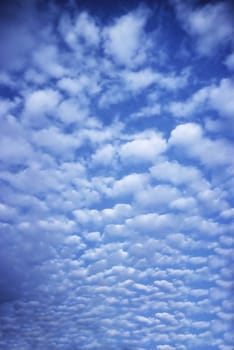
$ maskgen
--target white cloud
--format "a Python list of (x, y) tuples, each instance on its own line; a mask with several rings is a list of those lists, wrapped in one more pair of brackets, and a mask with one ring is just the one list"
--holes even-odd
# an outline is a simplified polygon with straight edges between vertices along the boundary
[(136, 135), (134, 139), (122, 145), (119, 152), (121, 158), (124, 162), (129, 163), (135, 163), (154, 162), (160, 154), (165, 152), (167, 147), (166, 140), (159, 134), (153, 132), (148, 133), (146, 132), (141, 134)]
[(111, 56), (118, 64), (129, 66), (134, 66), (144, 62), (145, 58), (145, 51), (147, 48), (147, 40), (144, 34), (144, 27), (146, 23), (148, 16), (148, 11), (141, 9), (137, 10), (139, 11), (132, 12), (125, 15), (115, 20), (113, 24), (106, 28), (104, 32), (105, 48), (106, 54)]
[(99, 80), (98, 82), (99, 77), (94, 74), (91, 77), (87, 74), (80, 74), (79, 77), (72, 78), (70, 77), (65, 77), (61, 79), (58, 81), (57, 85), (61, 90), (66, 92), (68, 95), (73, 96), (79, 96), (79, 99), (85, 99), (85, 95), (90, 94), (95, 94), (99, 92), (101, 88), (99, 85)]
[(0, 140), (0, 159), (6, 164), (28, 164), (29, 162), (32, 158), (34, 154), (35, 154), (31, 145), (28, 141), (21, 137), (2, 136)]
[(234, 82), (230, 79), (222, 79), (217, 87), (215, 87), (211, 89), (209, 98), (210, 104), (214, 109), (218, 111), (220, 115), (228, 118), (233, 119), (234, 111)]
[(155, 285), (158, 287), (163, 289), (169, 292), (174, 292), (175, 290), (175, 285), (174, 287), (173, 283), (169, 282), (166, 280), (157, 280), (159, 281), (155, 281), (154, 284)]
[(224, 125), (223, 121), (220, 119), (213, 119), (209, 117), (207, 117), (204, 121), (204, 126), (205, 130), (211, 133), (219, 133)]
[(195, 41), (197, 50), (201, 55), (210, 56), (221, 47), (225, 46), (229, 43), (232, 38), (233, 32), (232, 10), (227, 3), (223, 2), (208, 4), (197, 8), (193, 8), (186, 4), (181, 1), (177, 1), (175, 4), (177, 12), (178, 17), (182, 23), (184, 28), (192, 37)]
[(9, 99), (1, 99), (0, 102), (0, 115), (2, 116), (7, 114), (11, 112), (14, 108), (15, 107), (16, 107), (19, 101), (16, 100), (18, 99), (13, 100)]
[(59, 60), (59, 54), (57, 49), (56, 46), (52, 45), (45, 45), (38, 48), (33, 55), (33, 60), (35, 65), (38, 70), (39, 68), (39, 75), (43, 72), (54, 78), (58, 78), (66, 74), (67, 70), (62, 64)]
[(186, 86), (188, 82), (188, 80), (190, 73), (188, 69), (184, 69), (184, 70), (179, 73), (179, 74), (174, 72), (170, 73), (164, 74), (160, 72), (155, 72), (155, 81), (158, 86), (163, 89), (171, 91), (176, 91)]
[(228, 208), (230, 209), (226, 209), (222, 211), (220, 215), (224, 218), (227, 219), (234, 217), (234, 208)]
[(61, 97), (57, 91), (50, 89), (43, 89), (45, 90), (40, 90), (34, 91), (25, 97), (25, 107), (24, 111), (26, 120), (28, 122), (32, 125), (40, 126), (46, 118), (47, 116), (52, 114), (55, 113), (57, 107)]
[(114, 86), (110, 86), (104, 93), (103, 92), (100, 99), (98, 103), (101, 108), (107, 108), (114, 104), (117, 104), (124, 101), (128, 95), (123, 86), (119, 85), (112, 85)]
[(122, 197), (131, 195), (131, 196), (138, 192), (139, 190), (144, 188), (147, 184), (149, 180), (147, 174), (143, 174), (133, 173), (128, 175), (127, 175), (122, 178), (121, 179), (114, 182), (112, 186), (113, 186), (111, 190), (109, 190), (109, 195), (116, 197)]
[(161, 107), (160, 103), (153, 103), (155, 104), (144, 107), (139, 111), (134, 113), (130, 116), (132, 119), (141, 118), (156, 117), (160, 115), (161, 111)]
[(10, 207), (7, 205), (3, 203), (0, 203), (0, 220), (2, 221), (6, 221), (11, 220), (15, 218), (16, 218), (17, 214), (17, 212), (15, 208)]
[(193, 187), (197, 190), (201, 187), (201, 188), (206, 185), (206, 181), (202, 178), (202, 174), (200, 170), (193, 166), (186, 166), (174, 161), (175, 162), (163, 161), (165, 162), (160, 162), (154, 166), (150, 168), (150, 172), (153, 177), (161, 181), (165, 182), (169, 182), (175, 185), (179, 185), (184, 184)]
[[(89, 49), (93, 47), (95, 48), (99, 43), (100, 39), (100, 30), (93, 17), (91, 17), (88, 13), (84, 11), (74, 18), (72, 20), (66, 13), (61, 19), (59, 25), (59, 31), (62, 37), (71, 48), (76, 51), (83, 50), (84, 46), (88, 46)], [(84, 44), (82, 47), (82, 43)]]
[(170, 229), (176, 225), (176, 217), (170, 214), (165, 214), (159, 215), (155, 213), (148, 213), (146, 214), (142, 214), (132, 218), (126, 220), (126, 225), (131, 228), (141, 232), (141, 233), (145, 234), (149, 232), (154, 233), (156, 237), (161, 235), (166, 230)]
[(198, 230), (204, 234), (208, 235), (209, 236), (215, 236), (220, 234), (224, 232), (224, 227), (215, 221), (210, 219), (206, 219), (197, 215), (196, 215), (185, 217), (183, 223), (181, 223), (181, 229), (186, 230)]
[[(167, 239), (170, 246), (178, 248), (182, 250), (184, 249), (188, 250), (195, 249), (201, 249), (201, 243), (198, 241), (193, 240), (190, 236), (185, 234), (179, 233), (172, 233), (168, 235)], [(177, 270), (178, 274), (180, 274), (180, 270)], [(173, 275), (177, 272), (173, 271), (172, 273)], [(185, 274), (186, 274), (185, 270), (184, 273)]]
[(199, 124), (191, 123), (185, 123), (187, 124), (183, 124), (176, 126), (176, 127), (172, 132), (169, 141), (172, 144), (190, 145), (194, 144), (196, 141), (201, 139), (202, 137), (202, 129)]
[(162, 312), (164, 313), (159, 313), (159, 312), (155, 314), (155, 317), (161, 319), (162, 319), (169, 323), (176, 323), (176, 320), (174, 316), (168, 313)]
[[(163, 73), (150, 67), (146, 66), (144, 68), (136, 69), (131, 69), (128, 67), (124, 69), (117, 70), (117, 68), (111, 67), (108, 66), (107, 70), (103, 67), (104, 73), (109, 75), (109, 78), (106, 83), (109, 89), (102, 89), (102, 93), (99, 102), (99, 106), (104, 107), (108, 107), (113, 104), (117, 104), (118, 102), (122, 102), (129, 99), (134, 95), (140, 94), (148, 88), (156, 87), (163, 91), (165, 90), (170, 91), (176, 91), (183, 88), (187, 85), (189, 73), (186, 69), (178, 73), (173, 71), (170, 73)], [(159, 102), (156, 106), (155, 101), (154, 103), (157, 114), (160, 106)], [(147, 113), (152, 113), (152, 107), (151, 104), (148, 108)], [(102, 86), (105, 86), (105, 82), (102, 82)]]
[[(131, 217), (132, 213), (132, 208), (129, 204), (125, 204), (117, 203), (114, 207), (110, 208), (106, 208), (102, 210), (90, 209), (78, 209), (73, 211), (73, 213), (77, 219), (79, 224), (86, 225), (93, 225), (99, 227), (111, 224), (116, 224), (118, 225), (125, 221), (126, 218)], [(95, 231), (87, 234), (87, 237), (91, 237), (93, 236), (97, 237), (97, 232)]]
[(169, 145), (177, 147), (181, 150), (183, 148), (185, 154), (190, 157), (197, 158), (203, 165), (210, 166), (218, 166), (224, 164), (229, 164), (232, 160), (232, 148), (230, 144), (224, 140), (220, 139), (212, 140), (207, 137), (203, 135), (203, 130), (199, 124), (191, 123), (187, 123), (179, 125), (172, 131), (171, 136), (169, 140)]
[(144, 69), (132, 71), (130, 70), (125, 70), (121, 72), (121, 76), (126, 85), (127, 89), (131, 91), (137, 92), (147, 88), (153, 85), (156, 85), (162, 89), (169, 90), (176, 90), (184, 87), (187, 83), (188, 78), (188, 74), (187, 69), (180, 74), (170, 73), (172, 74), (162, 73), (154, 70), (150, 68), (144, 68)]
[(76, 95), (80, 90), (80, 81), (77, 79), (65, 77), (58, 81), (58, 87), (62, 90), (66, 92), (70, 95)]
[(226, 57), (226, 58), (224, 62), (226, 66), (230, 71), (234, 71), (234, 52), (230, 54)]
[(149, 210), (156, 209), (156, 208), (161, 211), (162, 211), (170, 205), (171, 201), (172, 203), (179, 197), (180, 193), (176, 188), (166, 185), (159, 185), (155, 187), (149, 187), (143, 190), (138, 191), (135, 197), (137, 204), (139, 207), (148, 208)]
[[(45, 230), (51, 232), (55, 232), (55, 233), (59, 231), (60, 232), (72, 233), (74, 231), (75, 227), (75, 222), (66, 218), (60, 217), (62, 218), (57, 217), (59, 218), (52, 218), (45, 220), (39, 220), (36, 224), (38, 225), (39, 229)], [(74, 238), (73, 236), (73, 243), (75, 243)], [(77, 244), (77, 239), (76, 242)]]
[(122, 131), (123, 127), (122, 123), (114, 121), (109, 127), (104, 128), (102, 124), (97, 119), (93, 118), (88, 118), (86, 121), (85, 126), (87, 126), (87, 128), (83, 128), (81, 133), (80, 134), (81, 138), (87, 140), (95, 147), (99, 146), (105, 143), (106, 142), (110, 142), (110, 140), (116, 140), (114, 139), (122, 138)]
[(114, 161), (115, 153), (115, 148), (111, 145), (113, 144), (105, 144), (105, 145), (97, 149), (97, 151), (93, 154), (92, 159), (92, 160), (96, 166), (96, 164), (99, 165), (106, 166), (112, 164), (112, 166), (114, 166), (113, 161)]
[(113, 223), (121, 223), (122, 219), (124, 219), (131, 216), (133, 212), (131, 205), (118, 203), (112, 208), (107, 208), (102, 210), (102, 214), (105, 221)]
[(137, 71), (129, 71), (127, 70), (122, 72), (122, 78), (124, 79), (125, 83), (130, 90), (136, 91), (144, 89), (150, 86), (156, 82), (156, 76), (152, 70), (148, 68)]
[(209, 87), (204, 87), (199, 90), (193, 94), (190, 98), (184, 101), (176, 101), (169, 104), (169, 110), (174, 116), (179, 117), (185, 117), (193, 115), (196, 111), (196, 113), (199, 111), (203, 108), (205, 102), (207, 102), (209, 93)]
[(199, 202), (200, 206), (203, 206), (203, 210), (205, 210), (211, 213), (212, 211), (215, 212), (219, 212), (224, 210), (228, 208), (228, 205), (225, 199), (226, 195), (225, 192), (218, 188), (213, 188), (215, 189), (207, 189), (199, 192), (197, 198)]
[(94, 18), (85, 12), (82, 12), (78, 17), (76, 20), (74, 28), (75, 32), (80, 38), (84, 39), (87, 44), (91, 45), (96, 46), (99, 44), (100, 38), (100, 31), (98, 26), (95, 22)]
[(175, 350), (176, 348), (170, 345), (159, 345), (158, 348), (158, 350)]
[(170, 205), (172, 209), (182, 210), (186, 210), (189, 211), (194, 209), (195, 207), (196, 209), (196, 200), (192, 197), (183, 197), (173, 200), (171, 204)]
[(73, 155), (72, 151), (80, 147), (82, 142), (76, 135), (63, 133), (59, 128), (54, 127), (50, 127), (50, 128), (37, 131), (34, 133), (32, 138), (34, 144), (52, 153), (52, 155), (65, 155), (68, 159), (72, 159)]
[(78, 103), (75, 99), (67, 99), (63, 101), (62, 101), (60, 105), (58, 107), (55, 113), (60, 120), (66, 124), (73, 123), (81, 123), (88, 115), (88, 111), (86, 106), (83, 106)]
[[(169, 104), (169, 110), (174, 116), (179, 117), (191, 118), (204, 111), (207, 113), (210, 109), (218, 112), (221, 117), (229, 119), (232, 124), (233, 113), (234, 111), (233, 97), (234, 95), (234, 84), (232, 79), (228, 78), (223, 78), (225, 79), (221, 79), (219, 83), (215, 85), (210, 85), (202, 88), (197, 91), (190, 97), (184, 101), (175, 101)], [(209, 124), (207, 124), (208, 129), (212, 131), (219, 131), (223, 124), (218, 120), (213, 121), (212, 119), (208, 120)]]
[(99, 241), (101, 240), (101, 236), (100, 232), (96, 231), (92, 231), (94, 232), (89, 232), (89, 233), (85, 235), (85, 238), (90, 241), (95, 241), (93, 242)]
[(105, 228), (105, 234), (104, 232), (105, 238), (106, 239), (113, 239), (117, 240), (118, 238), (123, 239), (123, 238), (125, 239), (129, 237), (131, 237), (132, 232), (123, 224), (107, 224)]

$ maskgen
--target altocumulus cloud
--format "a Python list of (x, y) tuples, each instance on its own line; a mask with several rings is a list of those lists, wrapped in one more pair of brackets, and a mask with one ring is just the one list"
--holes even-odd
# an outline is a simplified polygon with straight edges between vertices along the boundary
[(200, 2), (194, 1), (118, 2), (111, 7), (106, 1), (76, 1), (1, 1), (0, 29), (2, 34), (0, 65), (0, 184), (1, 190), (0, 215), (0, 348), (6, 350), (72, 350), (116, 349), (161, 350), (233, 350), (233, 279), (231, 266), (233, 262), (233, 119), (234, 111), (233, 48), (233, 7), (230, 1)]

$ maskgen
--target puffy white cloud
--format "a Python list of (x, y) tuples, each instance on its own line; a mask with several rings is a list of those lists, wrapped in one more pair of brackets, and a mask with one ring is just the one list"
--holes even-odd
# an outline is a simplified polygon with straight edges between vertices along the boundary
[(102, 213), (105, 221), (106, 220), (108, 222), (113, 222), (111, 223), (117, 222), (117, 223), (121, 222), (122, 218), (130, 217), (131, 216), (133, 212), (133, 208), (130, 206), (132, 205), (119, 203), (112, 208), (107, 208), (102, 210)]
[[(119, 103), (131, 98), (133, 94), (134, 95), (139, 95), (147, 89), (154, 87), (156, 87), (163, 91), (176, 91), (186, 86), (188, 80), (188, 76), (187, 71), (183, 71), (178, 74), (174, 72), (169, 74), (160, 72), (152, 69), (152, 68), (148, 67), (136, 70), (126, 69), (117, 72), (112, 68), (110, 76), (113, 75), (112, 80), (108, 84), (108, 90), (101, 94), (101, 98), (99, 102), (99, 106), (104, 107), (109, 107), (110, 105)], [(151, 114), (156, 112), (158, 115), (159, 109), (160, 104), (155, 104), (154, 111), (152, 106), (150, 106), (146, 109), (146, 113), (150, 113)], [(137, 117), (138, 113), (135, 114)]]
[(188, 75), (187, 71), (185, 71), (180, 74), (164, 74), (160, 72), (153, 70), (149, 68), (145, 68), (138, 71), (125, 70), (120, 74), (127, 88), (131, 91), (137, 92), (145, 89), (153, 85), (160, 87), (161, 89), (170, 90), (176, 90), (184, 87), (187, 83)]
[[(234, 84), (232, 80), (233, 79), (225, 78), (220, 80), (218, 84), (204, 87), (195, 92), (191, 97), (184, 101), (176, 101), (172, 102), (169, 106), (169, 110), (174, 116), (179, 117), (193, 117), (194, 115), (211, 109), (212, 110), (217, 111), (222, 118), (228, 118), (232, 123), (233, 110), (233, 106)], [(213, 125), (211, 125), (212, 119), (210, 122), (210, 130), (220, 129), (222, 125), (221, 126), (219, 121), (213, 121)]]
[(154, 73), (151, 69), (142, 69), (144, 70), (134, 71), (125, 71), (121, 74), (127, 86), (130, 90), (136, 90), (136, 91), (144, 89), (150, 86), (155, 83), (156, 79), (156, 77)]
[(234, 92), (234, 82), (230, 79), (222, 79), (217, 87), (214, 87), (210, 92), (209, 100), (212, 107), (219, 112), (220, 115), (231, 119), (233, 118), (234, 110), (234, 104), (233, 100)]
[(73, 96), (79, 96), (79, 99), (84, 99), (84, 95), (83, 97), (82, 94), (96, 94), (100, 91), (101, 87), (99, 85), (98, 76), (96, 77), (95, 75), (89, 76), (89, 74), (80, 74), (79, 77), (72, 78), (70, 77), (65, 77), (59, 80), (57, 85), (61, 90), (66, 92), (68, 95)]
[(17, 212), (15, 208), (10, 207), (7, 205), (3, 203), (0, 203), (0, 220), (2, 221), (6, 221), (11, 220), (15, 218), (16, 218), (17, 214)]
[(85, 238), (90, 241), (95, 241), (93, 242), (97, 241), (100, 241), (101, 237), (100, 232), (96, 231), (92, 231), (94, 232), (88, 232), (90, 233), (86, 234)]
[(160, 215), (155, 213), (149, 213), (145, 214), (142, 214), (126, 220), (126, 222), (127, 226), (136, 230), (144, 234), (149, 233), (147, 232), (153, 233), (157, 238), (157, 235), (162, 236), (160, 235), (169, 229), (170, 229), (176, 225), (176, 218), (174, 215), (170, 214), (164, 214)]
[[(56, 155), (63, 155), (61, 154), (67, 155), (69, 159), (73, 158), (73, 154), (72, 151), (75, 149), (79, 148), (83, 140), (79, 140), (77, 136), (73, 134), (70, 134), (64, 133), (59, 129), (55, 127), (51, 127), (47, 129), (43, 129), (35, 132), (33, 136), (33, 142), (38, 146), (47, 150), (53, 154)], [(71, 152), (68, 156), (67, 152)]]
[(58, 87), (63, 91), (67, 92), (69, 94), (76, 95), (80, 90), (80, 81), (77, 79), (65, 77), (58, 81)]
[(168, 313), (162, 312), (164, 313), (159, 313), (159, 312), (155, 314), (155, 317), (161, 319), (162, 319), (169, 323), (175, 323), (176, 321), (174, 316)]
[(81, 123), (88, 115), (88, 111), (86, 106), (82, 106), (82, 103), (81, 105), (74, 99), (67, 99), (63, 101), (62, 101), (60, 105), (58, 107), (56, 111), (58, 117), (62, 122), (66, 124), (73, 123)]
[(194, 209), (195, 207), (196, 209), (196, 200), (192, 197), (182, 197), (177, 199), (176, 199), (171, 202), (170, 206), (172, 209), (183, 210), (187, 210), (189, 211)]
[(106, 28), (104, 32), (105, 48), (106, 54), (111, 56), (116, 63), (128, 66), (132, 66), (140, 64), (144, 62), (145, 58), (145, 51), (147, 47), (147, 40), (144, 33), (144, 27), (146, 23), (148, 16), (148, 11), (140, 8), (136, 11), (126, 14), (115, 20), (113, 24)]
[(85, 40), (86, 43), (90, 45), (94, 45), (94, 46), (98, 45), (100, 38), (99, 34), (100, 35), (98, 26), (95, 22), (94, 18), (85, 12), (82, 12), (77, 18), (74, 26), (75, 32), (78, 36)]
[(229, 164), (232, 160), (232, 148), (230, 144), (226, 141), (221, 139), (213, 140), (210, 139), (203, 134), (203, 130), (199, 124), (191, 123), (187, 123), (179, 125), (172, 131), (171, 136), (169, 140), (169, 145), (177, 147), (180, 149), (184, 148), (184, 153), (190, 157), (197, 158), (203, 165), (210, 166), (218, 166), (224, 164)]
[(124, 143), (121, 147), (119, 152), (121, 159), (125, 162), (130, 163), (128, 162), (135, 163), (154, 162), (160, 154), (166, 151), (167, 144), (165, 139), (159, 134), (153, 132), (151, 133), (143, 133), (138, 135), (131, 141)]
[(123, 204), (119, 203), (114, 206), (115, 207), (110, 208), (106, 208), (102, 210), (99, 211), (95, 209), (78, 209), (73, 211), (74, 214), (80, 224), (85, 225), (91, 225), (89, 224), (95, 225), (98, 227), (111, 223), (112, 224), (120, 224), (125, 221), (125, 218), (131, 217), (132, 213), (132, 207), (128, 204)]
[(65, 218), (50, 218), (52, 219), (44, 220), (39, 220), (37, 224), (40, 229), (45, 230), (51, 232), (59, 232), (57, 231), (64, 232), (73, 232), (73, 231), (75, 227), (75, 223), (71, 220), (69, 220)]
[(220, 224), (215, 221), (210, 219), (206, 219), (197, 215), (193, 215), (185, 218), (184, 219), (183, 223), (181, 223), (181, 229), (186, 230), (195, 230), (199, 229), (199, 232), (203, 232), (201, 233), (204, 234), (213, 237), (211, 236), (216, 236), (224, 232), (225, 228)]
[[(43, 72), (54, 78), (58, 78), (66, 74), (67, 70), (59, 60), (59, 54), (57, 49), (56, 46), (52, 45), (43, 45), (37, 49), (32, 58), (37, 69), (39, 69), (40, 75), (42, 71)], [(28, 77), (29, 79), (29, 74)]]
[(198, 203), (204, 207), (202, 208), (206, 210), (209, 212), (219, 212), (228, 208), (228, 204), (226, 200), (225, 199), (226, 195), (225, 192), (224, 192), (219, 189), (215, 188), (216, 189), (207, 189), (198, 193), (197, 199), (198, 199), (200, 203)]
[(234, 208), (228, 208), (230, 209), (226, 209), (222, 211), (220, 215), (222, 216), (220, 217), (222, 217), (226, 219), (226, 218), (228, 219), (233, 217), (234, 215)]
[(148, 176), (149, 175), (145, 174), (132, 173), (132, 174), (127, 175), (122, 178), (121, 179), (114, 182), (113, 185), (112, 189), (109, 191), (109, 195), (116, 197), (119, 197), (133, 195), (139, 191), (139, 190), (144, 188), (147, 184), (149, 180)]
[(26, 121), (32, 125), (39, 126), (43, 125), (43, 122), (47, 116), (53, 114), (61, 98), (58, 92), (54, 90), (50, 89), (40, 90), (34, 91), (28, 94), (25, 99), (25, 110), (24, 110)]
[(105, 145), (97, 149), (97, 151), (93, 154), (92, 159), (94, 163), (95, 164), (105, 166), (112, 164), (112, 166), (114, 165), (113, 163), (115, 155), (115, 149), (112, 144), (105, 144)]
[(205, 102), (207, 102), (209, 94), (209, 87), (204, 87), (199, 90), (192, 95), (191, 98), (181, 102), (175, 101), (177, 102), (173, 102), (169, 105), (169, 109), (171, 113), (177, 117), (185, 117), (193, 115), (196, 112), (200, 111), (202, 107), (203, 107)]
[(18, 103), (17, 99), (13, 100), (13, 101), (10, 99), (1, 99), (0, 102), (0, 115), (2, 116), (7, 114), (11, 112), (12, 108), (13, 110), (15, 106), (16, 107)]
[(201, 55), (210, 56), (217, 50), (231, 41), (233, 33), (232, 9), (227, 2), (222, 2), (212, 4), (211, 3), (195, 8), (191, 7), (191, 6), (180, 1), (176, 1), (175, 4), (178, 16), (184, 28), (195, 41), (197, 50)]
[(118, 239), (125, 239), (131, 236), (132, 233), (130, 229), (125, 226), (127, 225), (121, 224), (107, 224), (105, 228), (105, 238), (106, 240), (115, 238), (113, 239), (117, 240)]
[(100, 30), (93, 17), (90, 16), (87, 12), (83, 11), (79, 15), (72, 19), (66, 14), (61, 18), (59, 25), (59, 31), (62, 37), (65, 41), (72, 49), (76, 51), (83, 49), (82, 42), (90, 48), (95, 47), (99, 44), (100, 38)]
[(148, 106), (144, 107), (139, 111), (131, 115), (131, 118), (135, 119), (136, 118), (143, 118), (154, 117), (160, 115), (161, 109), (161, 105), (158, 103), (156, 103), (152, 106)]
[(204, 187), (208, 186), (206, 181), (202, 177), (201, 171), (197, 168), (193, 166), (186, 166), (181, 164), (177, 162), (162, 161), (150, 168), (150, 172), (152, 176), (160, 181), (167, 182), (171, 183), (175, 185), (186, 185), (197, 190)]
[(172, 283), (167, 281), (168, 280), (157, 280), (159, 281), (155, 281), (154, 284), (155, 285), (158, 287), (170, 292), (174, 292), (175, 291), (175, 287)]
[(93, 226), (94, 227), (99, 227), (102, 223), (102, 218), (101, 213), (97, 210), (93, 209), (91, 210), (85, 209), (87, 210), (78, 209), (76, 210), (74, 210), (73, 213), (75, 216), (77, 220), (77, 223), (82, 225), (86, 225), (91, 223)]
[(14, 137), (6, 136), (2, 136), (0, 142), (0, 159), (6, 164), (28, 164), (34, 155), (35, 154), (31, 145), (28, 141), (23, 138), (18, 136)]
[(169, 206), (170, 206), (177, 200), (180, 195), (180, 193), (177, 189), (167, 185), (160, 185), (153, 187), (149, 187), (145, 189), (138, 191), (138, 192), (135, 197), (138, 206), (145, 208), (152, 209), (150, 210), (158, 208), (157, 209), (157, 210), (162, 211)]
[(172, 132), (170, 137), (169, 142), (173, 144), (177, 144), (177, 143), (182, 145), (193, 144), (195, 140), (199, 140), (202, 138), (203, 134), (202, 128), (199, 124), (191, 123), (185, 123), (187, 124), (183, 124), (176, 126), (176, 127)]
[(158, 350), (175, 350), (176, 348), (170, 345), (159, 345), (158, 348)]
[(226, 57), (226, 58), (224, 62), (228, 69), (232, 71), (234, 70), (234, 52), (230, 54)]

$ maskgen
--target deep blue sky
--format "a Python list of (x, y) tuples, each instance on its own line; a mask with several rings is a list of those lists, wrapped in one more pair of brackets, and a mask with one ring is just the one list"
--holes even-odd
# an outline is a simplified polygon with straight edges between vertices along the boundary
[(233, 209), (234, 167), (233, 163), (234, 69), (234, 11), (231, 1), (115, 1), (1, 1), (0, 8), (1, 52), (0, 57), (0, 194), (0, 349), (9, 350), (212, 350), (232, 350), (234, 345), (233, 334)]

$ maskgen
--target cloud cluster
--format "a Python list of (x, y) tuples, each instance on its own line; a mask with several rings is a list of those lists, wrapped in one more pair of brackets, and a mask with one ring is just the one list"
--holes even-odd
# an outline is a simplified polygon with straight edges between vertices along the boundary
[(191, 6), (192, 2), (184, 3), (179, 0), (174, 2), (175, 9), (178, 17), (181, 22), (184, 29), (195, 41), (195, 47), (199, 54), (206, 56), (211, 56), (220, 49), (233, 42), (233, 34), (234, 30), (232, 17), (233, 15), (233, 8), (230, 1), (222, 1), (214, 3), (208, 3), (200, 7), (195, 7)]
[[(176, 1), (174, 6), (179, 20), (173, 24), (178, 33), (180, 24), (194, 38), (200, 61), (192, 60), (193, 52), (188, 52), (192, 64), (185, 63), (183, 54), (172, 62), (158, 55), (159, 38), (165, 38), (157, 21), (161, 9), (150, 9), (144, 6), (102, 19), (85, 9), (81, 10), (71, 2), (65, 6), (32, 2), (19, 9), (19, 15), (2, 24), (8, 36), (8, 43), (3, 43), (5, 58), (1, 60), (0, 81), (0, 111), (1, 115), (0, 146), (0, 181), (1, 191), (0, 214), (0, 347), (7, 350), (92, 349), (150, 349), (167, 350), (210, 349), (231, 350), (233, 346), (232, 331), (232, 274), (231, 269), (233, 250), (233, 175), (232, 142), (230, 135), (233, 113), (233, 78), (221, 73), (232, 66), (230, 53), (224, 53), (216, 73), (211, 69), (205, 80), (199, 72), (198, 65), (206, 66), (212, 51), (225, 44), (230, 45), (232, 28), (227, 5), (223, 2), (194, 9), (186, 6), (186, 16), (181, 14), (182, 2)], [(12, 34), (12, 25), (20, 29), (17, 41)], [(185, 34), (180, 30), (181, 46)], [(166, 6), (166, 10), (173, 16), (172, 8)], [(216, 35), (211, 37), (214, 26)], [(205, 55), (204, 62), (199, 55)]]

